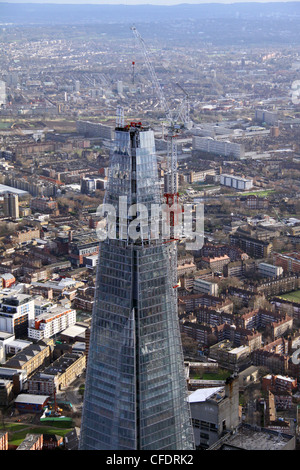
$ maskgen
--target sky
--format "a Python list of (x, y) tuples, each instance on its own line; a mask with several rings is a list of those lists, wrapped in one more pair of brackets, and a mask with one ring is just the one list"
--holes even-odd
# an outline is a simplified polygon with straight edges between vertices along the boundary
[[(34, 3), (45, 4), (47, 3), (64, 4), (117, 4), (134, 5), (141, 4), (164, 5), (173, 5), (185, 3), (188, 4), (213, 3), (225, 3), (229, 4), (236, 3), (248, 3), (255, 2), (259, 3), (280, 2), (290, 1), (288, 0), (0, 0), (0, 3)], [(300, 0), (290, 0), (300, 2)]]

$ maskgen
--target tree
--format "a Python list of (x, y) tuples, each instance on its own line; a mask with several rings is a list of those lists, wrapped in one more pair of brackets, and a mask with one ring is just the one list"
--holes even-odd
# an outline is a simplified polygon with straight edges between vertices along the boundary
[(236, 287), (240, 288), (243, 286), (243, 282), (239, 279), (235, 277), (231, 277), (229, 278), (223, 279), (219, 281), (218, 285), (221, 293), (225, 291), (228, 287)]
[(190, 357), (197, 356), (198, 352), (198, 345), (197, 341), (192, 338), (189, 337), (186, 333), (182, 333), (181, 336), (182, 345), (184, 357)]

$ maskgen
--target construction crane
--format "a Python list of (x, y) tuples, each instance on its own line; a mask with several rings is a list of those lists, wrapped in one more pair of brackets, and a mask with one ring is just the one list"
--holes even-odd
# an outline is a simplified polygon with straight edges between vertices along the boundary
[[(189, 117), (184, 110), (188, 101), (186, 91), (184, 99), (180, 105), (179, 109), (174, 117), (168, 106), (162, 89), (159, 82), (153, 66), (150, 60), (146, 45), (144, 40), (134, 25), (131, 29), (134, 35), (141, 45), (146, 65), (150, 75), (152, 83), (155, 89), (160, 102), (161, 107), (165, 114), (167, 122), (167, 168), (165, 182), (165, 188), (164, 195), (166, 203), (170, 207), (179, 209), (178, 200), (179, 202), (178, 185), (177, 160), (177, 137), (180, 130), (186, 122), (180, 125), (180, 119), (184, 121)], [(175, 296), (177, 297), (177, 289), (178, 285), (177, 274), (177, 243), (175, 227), (178, 221), (178, 212), (170, 210), (170, 237), (169, 241), (170, 251), (170, 259), (171, 265), (170, 267)]]
[(183, 99), (178, 113), (176, 119), (177, 123), (178, 122), (180, 118), (184, 124), (184, 128), (190, 129), (192, 126), (192, 122), (190, 119), (190, 97), (189, 95), (183, 87), (178, 83), (175, 84), (184, 92), (185, 98)]

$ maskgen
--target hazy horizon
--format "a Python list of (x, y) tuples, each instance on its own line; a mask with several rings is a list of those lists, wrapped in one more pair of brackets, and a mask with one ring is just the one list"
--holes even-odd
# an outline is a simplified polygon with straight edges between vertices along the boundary
[(111, 5), (144, 5), (167, 6), (187, 4), (189, 5), (206, 4), (217, 4), (221, 3), (224, 4), (247, 3), (291, 3), (300, 2), (300, 0), (249, 0), (216, 0), (212, 1), (204, 0), (139, 0), (90, 0), (86, 1), (82, 0), (0, 0), (0, 3), (19, 3), (30, 4), (34, 3), (39, 4), (60, 4), (65, 5), (80, 4)]

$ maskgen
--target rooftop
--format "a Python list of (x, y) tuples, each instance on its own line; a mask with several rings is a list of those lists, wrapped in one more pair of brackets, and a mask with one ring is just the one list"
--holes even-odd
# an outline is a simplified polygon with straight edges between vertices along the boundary
[(284, 450), (289, 441), (293, 440), (293, 436), (279, 432), (257, 427), (258, 426), (253, 427), (249, 425), (244, 424), (238, 428), (236, 432), (228, 437), (221, 445), (221, 447), (214, 445), (212, 450), (222, 449), (229, 450), (229, 448), (247, 450)]
[(190, 404), (193, 403), (197, 403), (204, 402), (209, 399), (211, 400), (215, 400), (219, 401), (219, 399), (223, 397), (224, 391), (224, 387), (210, 387), (212, 388), (207, 388), (199, 389), (190, 394), (188, 398)]
[(48, 395), (36, 395), (24, 393), (25, 394), (20, 394), (16, 397), (15, 402), (16, 403), (36, 404), (38, 404), (43, 405), (45, 402), (49, 397)]

